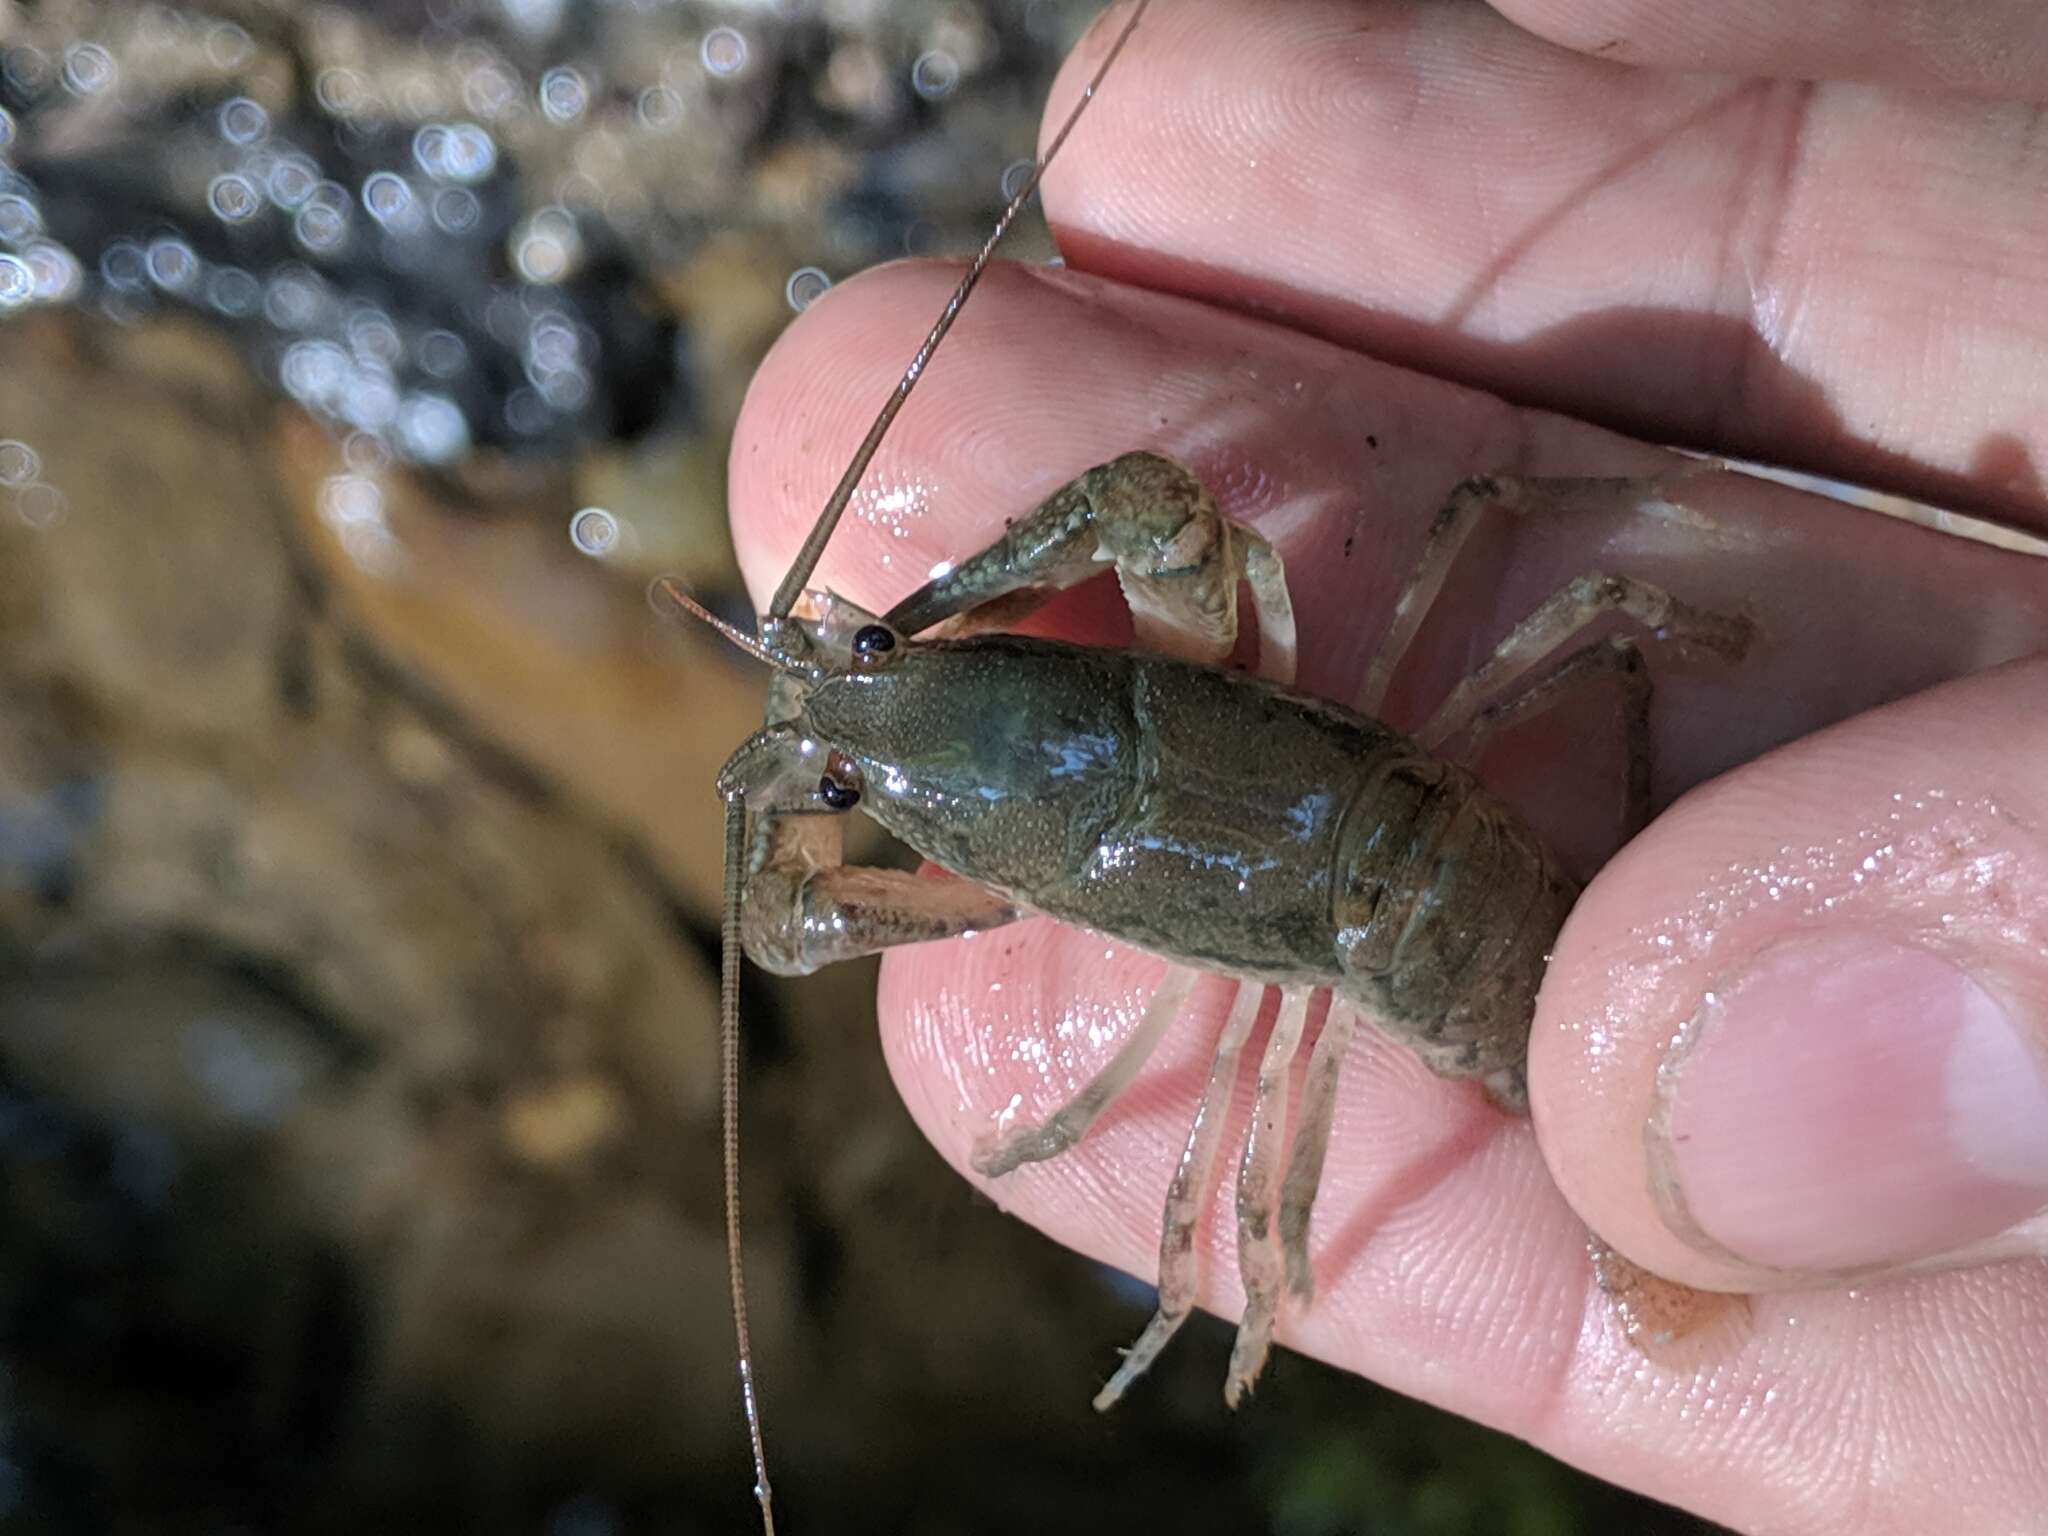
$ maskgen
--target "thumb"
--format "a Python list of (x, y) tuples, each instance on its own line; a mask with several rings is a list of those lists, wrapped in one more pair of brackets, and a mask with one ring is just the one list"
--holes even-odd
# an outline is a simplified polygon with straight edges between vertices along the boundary
[(1539, 1003), (1530, 1079), (1539, 1141), (1561, 1189), (1589, 1225), (1631, 1258), (1677, 1280), (1719, 1289), (1780, 1289), (1912, 1266), (1939, 1267), (2048, 1250), (2048, 774), (2048, 656), (1945, 685), (1802, 740), (1702, 787), (1657, 821), (1594, 881), (1563, 933)]

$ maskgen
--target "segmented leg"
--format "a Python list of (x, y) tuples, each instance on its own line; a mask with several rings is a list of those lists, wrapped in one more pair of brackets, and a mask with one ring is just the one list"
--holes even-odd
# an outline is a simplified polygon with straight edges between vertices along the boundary
[(1232, 1350), (1225, 1388), (1226, 1403), (1235, 1408), (1255, 1382), (1269, 1353), (1281, 1292), (1283, 1265), (1274, 1216), (1279, 1194), (1287, 1116), (1286, 1101), (1290, 1069), (1303, 1032), (1311, 991), (1304, 988), (1284, 988), (1281, 1008), (1260, 1063), (1251, 1126), (1240, 1165), (1237, 1198), (1240, 1276), (1245, 1290), (1245, 1308)]
[(1748, 621), (1701, 610), (1679, 601), (1659, 587), (1628, 576), (1594, 573), (1577, 577), (1546, 600), (1501, 640), (1488, 660), (1453, 688), (1416, 735), (1425, 746), (1438, 748), (1461, 732), (1489, 702), (1500, 698), (1539, 663), (1602, 616), (1618, 612), (1636, 620), (1660, 639), (1705, 649), (1731, 662), (1741, 660), (1753, 630)]
[(1075, 478), (1009, 527), (998, 541), (934, 578), (891, 610), (885, 620), (898, 632), (913, 636), (948, 620), (955, 633), (1003, 626), (1054, 592), (1077, 584), (1113, 563), (1130, 608), (1140, 648), (1200, 661), (1220, 661), (1232, 652), (1238, 633), (1237, 590), (1241, 580), (1250, 586), (1261, 632), (1263, 676), (1291, 678), (1296, 629), (1279, 556), (1255, 532), (1225, 517), (1193, 474), (1161, 455), (1140, 452), (1125, 455)]
[(1522, 691), (1481, 708), (1466, 735), (1462, 756), (1469, 762), (1476, 761), (1493, 735), (1541, 714), (1612, 675), (1620, 686), (1626, 769), (1624, 834), (1630, 837), (1648, 823), (1651, 808), (1652, 750), (1649, 712), (1653, 689), (1640, 648), (1629, 636), (1614, 636), (1579, 647)]
[(1362, 713), (1378, 716), (1394, 674), (1442, 588), (1451, 566), (1482, 515), (1491, 510), (1522, 516), (1534, 512), (1566, 512), (1577, 509), (1645, 508), (1661, 500), (1670, 485), (1714, 466), (1703, 462), (1689, 462), (1654, 477), (1554, 478), (1479, 476), (1458, 484), (1435, 517), (1423, 549), (1398, 596), (1387, 629), (1361, 691), (1358, 707)]
[(1024, 1164), (1054, 1158), (1075, 1144), (1113, 1101), (1127, 1088), (1156, 1049), (1168, 1026), (1177, 1018), (1199, 973), (1181, 965), (1170, 968), (1149, 1003), (1142, 1021), (1103, 1070), (1049, 1118), (1037, 1124), (1017, 1126), (985, 1142), (974, 1151), (972, 1162), (977, 1171), (992, 1178)]
[(1260, 631), (1259, 675), (1267, 680), (1289, 686), (1295, 680), (1297, 661), (1297, 631), (1282, 561), (1270, 544), (1245, 530), (1245, 580), (1251, 592)]
[(1240, 984), (1219, 1038), (1202, 1098), (1190, 1124), (1187, 1139), (1167, 1195), (1160, 1245), (1157, 1309), (1152, 1319), (1093, 1401), (1097, 1411), (1108, 1411), (1150, 1366), (1191, 1313), (1199, 1285), (1196, 1246), (1200, 1224), (1207, 1205), (1241, 1049), (1257, 1017), (1266, 990), (1263, 986)]
[[(1519, 695), (1494, 703), (1479, 714), (1470, 737), (1469, 752), (1476, 758), (1490, 735), (1541, 713), (1613, 671), (1622, 683), (1629, 794), (1623, 835), (1631, 837), (1649, 822), (1652, 755), (1648, 713), (1652, 689), (1640, 651), (1628, 637), (1615, 636), (1580, 648)], [(1750, 1317), (1748, 1297), (1703, 1292), (1650, 1273), (1626, 1259), (1596, 1234), (1588, 1232), (1587, 1247), (1596, 1280), (1617, 1309), (1630, 1342), (1647, 1355), (1675, 1368), (1690, 1365), (1684, 1348), (1689, 1342), (1704, 1355), (1707, 1340), (1722, 1323), (1737, 1334)]]
[(1353, 1004), (1335, 997), (1312, 1052), (1302, 1095), (1300, 1122), (1295, 1133), (1281, 1195), (1279, 1230), (1288, 1293), (1304, 1307), (1312, 1300), (1314, 1287), (1308, 1245), (1312, 1208), (1324, 1166), (1334, 1114), (1335, 1095), (1342, 1064), (1353, 1041), (1359, 1016)]

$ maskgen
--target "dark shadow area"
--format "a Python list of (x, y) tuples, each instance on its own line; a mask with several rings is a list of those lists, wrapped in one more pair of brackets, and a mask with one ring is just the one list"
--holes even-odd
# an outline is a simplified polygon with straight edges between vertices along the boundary
[[(1061, 240), (1073, 268), (1208, 302), (1208, 294), (1235, 290), (1243, 313), (1366, 353), (1385, 362), (1494, 394), (1514, 404), (1568, 415), (1645, 441), (1769, 463), (2036, 529), (2048, 527), (2048, 489), (2025, 447), (2006, 433), (1990, 434), (1979, 444), (1969, 471), (1958, 473), (1879, 446), (1842, 417), (1820, 384), (1783, 362), (1749, 321), (1688, 310), (1620, 307), (1588, 315), (1507, 344), (1462, 334), (1451, 319), (1423, 322), (1150, 252), (1139, 252), (1071, 232)], [(1598, 358), (1605, 383), (1585, 383), (1588, 358)]]

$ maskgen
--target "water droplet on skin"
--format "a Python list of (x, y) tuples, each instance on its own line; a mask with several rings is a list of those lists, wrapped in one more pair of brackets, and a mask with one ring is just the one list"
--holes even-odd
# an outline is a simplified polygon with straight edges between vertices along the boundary
[(858, 493), (848, 507), (850, 514), (878, 529), (894, 529), (924, 515), (930, 502), (931, 488), (923, 483), (913, 481), (897, 485), (877, 487)]
[(792, 273), (785, 285), (785, 297), (792, 310), (802, 312), (818, 299), (831, 285), (831, 278), (818, 267), (805, 266)]
[(572, 542), (579, 551), (594, 558), (600, 558), (613, 552), (619, 543), (620, 529), (617, 519), (607, 509), (586, 506), (571, 517), (569, 531)]
[(730, 27), (717, 27), (706, 34), (700, 47), (700, 59), (706, 71), (715, 77), (728, 78), (739, 75), (748, 63), (749, 45), (743, 34)]

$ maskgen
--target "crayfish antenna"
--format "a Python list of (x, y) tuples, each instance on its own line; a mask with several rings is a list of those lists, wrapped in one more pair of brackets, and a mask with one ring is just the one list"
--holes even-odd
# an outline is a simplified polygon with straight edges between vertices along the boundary
[[(751, 1349), (740, 1242), (739, 1201), (738, 1000), (742, 890), (746, 856), (747, 820), (744, 792), (734, 791), (727, 797), (723, 907), (721, 930), (721, 1078), (725, 1227), (742, 1399), (751, 1448), (764, 1536), (774, 1536), (772, 1500)], [(1138, 1), (1077, 101), (1017, 192), (1011, 198), (862, 441), (774, 595), (761, 628), (769, 635), (784, 624), (806, 587), (844, 509), (893, 422), (988, 265), (999, 242), (1032, 195), (1144, 15), (1151, 0)], [(735, 645), (784, 672), (804, 674), (799, 662), (710, 615), (671, 579), (656, 582), (655, 591), (695, 617), (709, 623)]]
[(739, 972), (742, 951), (740, 925), (746, 845), (746, 808), (744, 792), (735, 792), (727, 799), (721, 942), (720, 1035), (723, 1196), (729, 1274), (742, 1402), (755, 1472), (755, 1493), (760, 1509), (764, 1536), (774, 1536), (773, 1506), (753, 1364), (740, 1239), (739, 1156)]
[(1151, 0), (1139, 0), (1059, 130), (998, 218), (925, 339), (874, 420), (775, 593), (767, 613), (770, 619), (785, 619), (802, 594), (848, 502), (894, 420), (986, 269), (1000, 240), (1037, 189), (1042, 178), (1136, 28)]
[(737, 649), (779, 671), (815, 682), (825, 674), (822, 668), (778, 650), (713, 614), (689, 594), (674, 577), (662, 576), (654, 580), (649, 589), (649, 599), (659, 610), (664, 602), (672, 608), (710, 627)]

